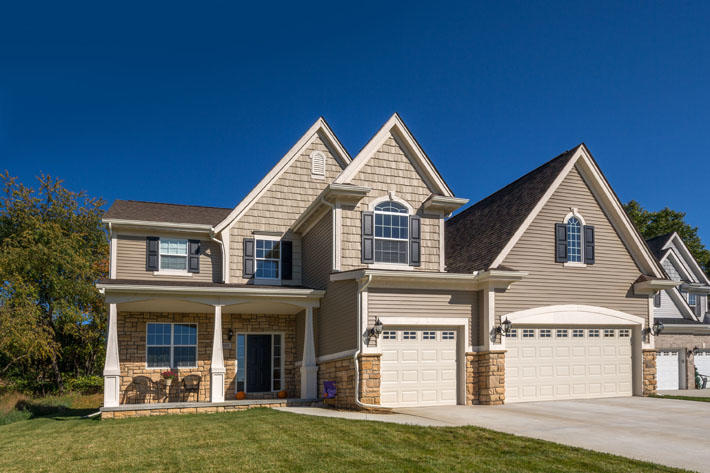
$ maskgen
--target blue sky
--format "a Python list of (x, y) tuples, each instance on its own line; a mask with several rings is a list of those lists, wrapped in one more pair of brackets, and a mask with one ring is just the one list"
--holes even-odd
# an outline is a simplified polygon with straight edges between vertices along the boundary
[(579, 142), (586, 142), (622, 200), (637, 199), (650, 210), (667, 206), (688, 212), (687, 221), (699, 227), (704, 241), (710, 244), (710, 211), (706, 193), (710, 164), (707, 153), (710, 124), (710, 31), (706, 26), (710, 3), (668, 2), (546, 2), (432, 3), (356, 2), (338, 7), (334, 2), (244, 5), (232, 2), (15, 3), (23, 6), (4, 5), (0, 17), (0, 166), (29, 184), (40, 171), (64, 178), (66, 185), (112, 201), (117, 198), (233, 207), (321, 114), (353, 156), (394, 112), (399, 112), (456, 194), (476, 201)]

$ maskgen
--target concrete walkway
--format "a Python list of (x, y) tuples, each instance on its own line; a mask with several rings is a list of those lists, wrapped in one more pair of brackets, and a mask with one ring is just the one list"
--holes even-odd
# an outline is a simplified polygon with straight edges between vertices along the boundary
[(681, 468), (710, 473), (710, 457), (708, 420), (710, 416), (710, 403), (654, 398), (629, 397), (606, 399), (523, 403), (500, 406), (451, 406), (396, 409), (392, 414), (369, 414), (317, 408), (293, 407), (278, 409), (288, 412), (352, 419), (370, 420), (429, 426), (455, 426), (472, 425), (523, 436), (531, 437)]

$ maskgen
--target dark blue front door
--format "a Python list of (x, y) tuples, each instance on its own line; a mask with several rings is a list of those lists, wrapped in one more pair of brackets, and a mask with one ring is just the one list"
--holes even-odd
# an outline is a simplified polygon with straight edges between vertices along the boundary
[(271, 391), (271, 351), (272, 335), (247, 335), (247, 392), (264, 392)]

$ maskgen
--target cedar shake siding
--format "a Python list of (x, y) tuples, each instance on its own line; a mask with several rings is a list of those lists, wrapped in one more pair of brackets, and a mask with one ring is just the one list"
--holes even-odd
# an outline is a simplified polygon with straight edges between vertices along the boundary
[(319, 289), (323, 289), (327, 286), (332, 268), (333, 227), (332, 222), (332, 213), (329, 211), (313, 226), (307, 234), (302, 237), (303, 271), (303, 286)]
[(317, 318), (316, 345), (318, 349), (315, 355), (320, 356), (351, 350), (357, 348), (357, 282), (348, 279), (348, 281), (329, 282), (325, 295), (317, 312)]
[(222, 257), (219, 245), (213, 241), (201, 239), (200, 244), (199, 273), (190, 273), (186, 276), (160, 275), (155, 275), (153, 271), (146, 271), (146, 236), (157, 237), (187, 239), (200, 239), (177, 234), (161, 234), (151, 233), (150, 235), (142, 236), (125, 235), (117, 234), (117, 242), (116, 279), (137, 280), (191, 281), (196, 282), (221, 282), (222, 276), (221, 271), (222, 263)]
[(352, 180), (353, 185), (368, 187), (373, 190), (354, 207), (344, 207), (342, 213), (342, 246), (341, 269), (345, 271), (363, 267), (361, 260), (361, 216), (363, 211), (368, 211), (370, 202), (387, 195), (392, 190), (396, 197), (405, 200), (421, 218), (421, 265), (413, 269), (427, 271), (439, 271), (440, 267), (439, 241), (440, 237), (440, 217), (423, 215), (420, 206), (433, 192), (394, 138), (390, 136), (379, 150), (369, 160)]
[[(243, 278), (243, 239), (248, 238), (255, 238), (254, 231), (286, 233), (284, 239), (293, 240), (293, 280), (281, 282), (285, 285), (302, 285), (302, 251), (300, 238), (288, 230), (310, 204), (314, 201), (327, 185), (331, 183), (343, 169), (318, 134), (315, 139), (308, 144), (299, 155), (258, 200), (235, 222), (228, 227), (230, 234), (230, 283), (247, 283), (253, 280)], [(315, 151), (321, 151), (325, 156), (325, 177), (312, 177), (310, 154)]]
[[(587, 185), (575, 167), (570, 172), (539, 213), (503, 262), (503, 266), (530, 273), (523, 280), (515, 283), (505, 292), (496, 293), (495, 301), (497, 324), (503, 314), (536, 307), (563, 304), (579, 304), (606, 307), (648, 319), (649, 304), (647, 296), (634, 297), (632, 285), (641, 272)], [(595, 264), (584, 267), (566, 267), (561, 263), (555, 263), (555, 223), (561, 223), (571, 208), (575, 208), (588, 225), (594, 226), (596, 233)]]

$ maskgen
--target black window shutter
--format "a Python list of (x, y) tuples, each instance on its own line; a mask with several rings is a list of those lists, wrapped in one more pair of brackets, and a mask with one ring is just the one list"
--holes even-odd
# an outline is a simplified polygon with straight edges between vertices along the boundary
[(255, 271), (254, 248), (255, 250), (254, 242), (254, 238), (245, 238), (243, 241), (243, 278), (250, 278), (254, 276)]
[(374, 212), (362, 212), (362, 234), (361, 255), (362, 263), (375, 263), (374, 250)]
[(201, 249), (199, 240), (188, 240), (188, 272), (193, 273), (200, 273), (199, 261)]
[(159, 271), (159, 237), (146, 237), (146, 271)]
[(584, 263), (590, 265), (595, 264), (595, 231), (593, 226), (586, 225), (583, 227), (584, 231)]
[(293, 242), (289, 240), (281, 240), (281, 273), (282, 271), (281, 280), (292, 280), (293, 278), (292, 274), (293, 260)]
[(409, 219), (410, 234), (409, 232), (409, 262), (411, 266), (417, 267), (421, 265), (421, 220), (419, 216), (411, 216)]
[(560, 223), (555, 223), (555, 261), (558, 263), (562, 263), (567, 262), (567, 228), (566, 224)]
[(658, 308), (661, 307), (661, 292), (659, 291), (654, 294), (654, 307)]

